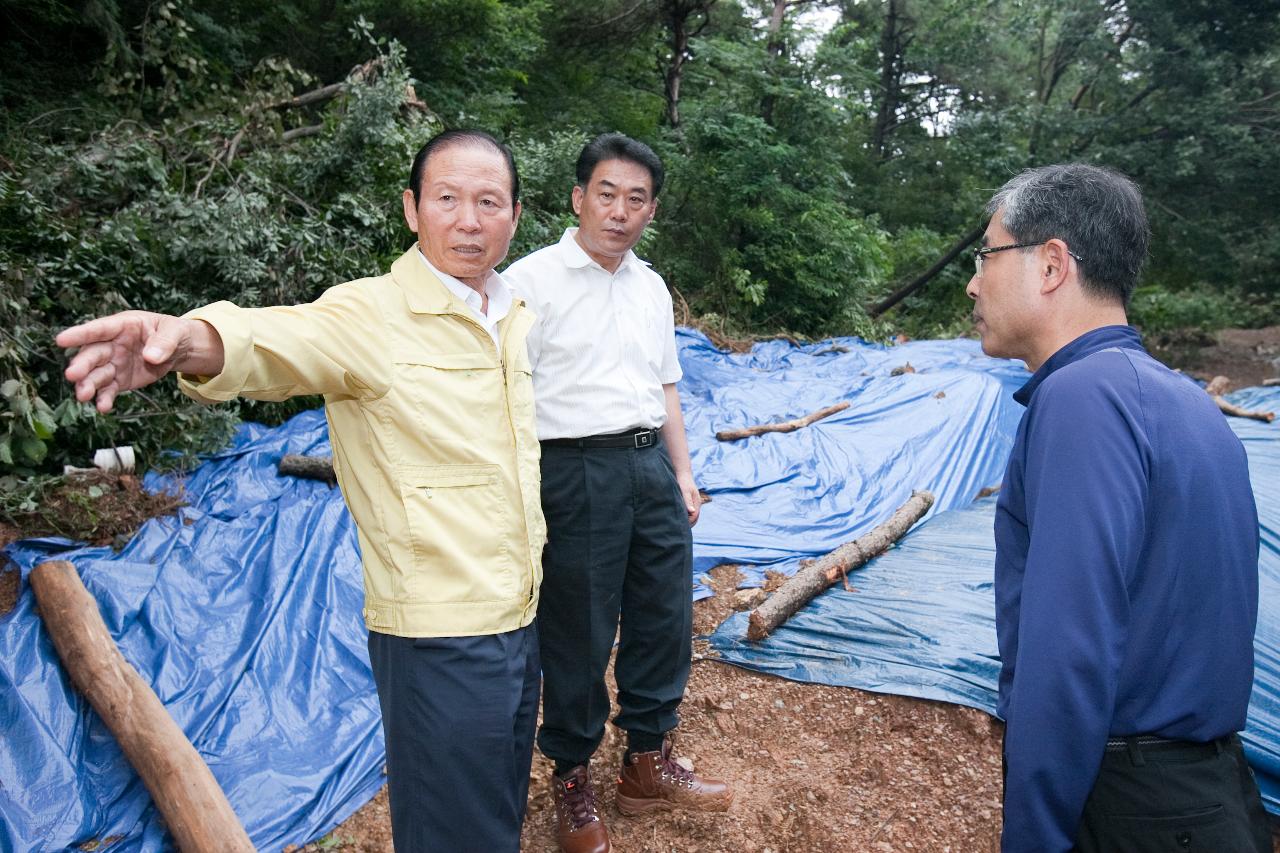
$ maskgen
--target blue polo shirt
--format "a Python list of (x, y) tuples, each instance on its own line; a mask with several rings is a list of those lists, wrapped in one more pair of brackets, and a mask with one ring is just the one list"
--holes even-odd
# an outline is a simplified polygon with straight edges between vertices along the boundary
[(1005, 748), (1007, 763), (1002, 851), (1070, 851), (1086, 800), (1096, 778), (1108, 736), (1143, 734), (1205, 742), (1244, 728), (1253, 672), (1253, 640), (1257, 611), (1259, 526), (1243, 447), (1210, 397), (1199, 386), (1149, 357), (1133, 328), (1112, 325), (1088, 332), (1056, 352), (1014, 396), (1025, 407), (997, 506), (995, 586), (998, 644), (1002, 662), (997, 713), (1007, 721)]

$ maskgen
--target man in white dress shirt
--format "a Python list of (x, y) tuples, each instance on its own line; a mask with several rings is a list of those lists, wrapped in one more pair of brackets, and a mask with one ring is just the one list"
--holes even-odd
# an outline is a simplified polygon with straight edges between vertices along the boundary
[(655, 214), (664, 176), (662, 162), (647, 145), (612, 132), (590, 142), (579, 157), (572, 203), (580, 222), (556, 243), (517, 261), (503, 275), (538, 317), (528, 339), (542, 461), (542, 502), (549, 530), (538, 619), (544, 682), (543, 722), (538, 735), (538, 746), (554, 763), (559, 846), (567, 853), (601, 853), (610, 849), (607, 831), (598, 812), (589, 773), (590, 761), (602, 738), (610, 707), (604, 678), (609, 657), (621, 623), (615, 674), (620, 712), (613, 722), (628, 733), (628, 745), (619, 777), (617, 803), (624, 815), (676, 807), (724, 811), (733, 797), (726, 784), (694, 775), (675, 762), (667, 733), (674, 729), (689, 673), (691, 652), (691, 526), (698, 518), (700, 499), (692, 474), (676, 383), (682, 375), (676, 352), (671, 298), (661, 277), (631, 251)]

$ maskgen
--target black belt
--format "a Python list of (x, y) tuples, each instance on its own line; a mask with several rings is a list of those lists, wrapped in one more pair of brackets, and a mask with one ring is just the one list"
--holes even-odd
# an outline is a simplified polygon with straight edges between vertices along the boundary
[(659, 437), (659, 431), (655, 429), (637, 429), (623, 433), (575, 438), (560, 438), (543, 440), (541, 444), (545, 446), (579, 448), (644, 448), (656, 445)]
[(1108, 738), (1106, 745), (1106, 753), (1119, 752), (1134, 748), (1143, 753), (1153, 752), (1160, 753), (1181, 753), (1189, 757), (1202, 754), (1207, 755), (1219, 752), (1228, 745), (1231, 735), (1207, 742), (1199, 742), (1170, 739), (1147, 735)]

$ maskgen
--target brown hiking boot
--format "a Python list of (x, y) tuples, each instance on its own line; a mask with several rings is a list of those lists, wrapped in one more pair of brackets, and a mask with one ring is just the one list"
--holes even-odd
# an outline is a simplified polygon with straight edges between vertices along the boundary
[(630, 765), (625, 760), (619, 777), (616, 801), (619, 812), (629, 816), (653, 811), (680, 808), (707, 811), (726, 811), (732, 802), (733, 794), (727, 783), (717, 780), (700, 778), (691, 771), (683, 768), (671, 756), (671, 740), (666, 738), (660, 751), (632, 753)]
[(597, 811), (594, 788), (591, 783), (587, 766), (579, 765), (571, 770), (564, 779), (553, 774), (552, 788), (557, 818), (557, 838), (562, 853), (609, 853), (611, 846), (606, 828)]

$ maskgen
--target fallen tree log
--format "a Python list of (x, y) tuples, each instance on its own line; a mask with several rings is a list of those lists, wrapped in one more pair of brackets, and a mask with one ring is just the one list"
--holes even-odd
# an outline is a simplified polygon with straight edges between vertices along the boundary
[(1222, 412), (1229, 416), (1252, 419), (1270, 423), (1274, 420), (1275, 416), (1274, 412), (1245, 409), (1229, 402), (1222, 396), (1230, 384), (1230, 380), (1225, 376), (1215, 376), (1203, 389), (1209, 394)]
[(778, 432), (787, 433), (797, 430), (848, 408), (850, 404), (846, 401), (824, 408), (797, 419), (781, 422), (763, 424), (739, 429), (720, 431), (716, 433), (716, 438), (721, 441), (729, 441), (738, 440), (771, 432)]
[(52, 560), (38, 565), (29, 576), (41, 616), (73, 685), (82, 693), (115, 737), (128, 761), (141, 777), (176, 844), (183, 853), (228, 851), (250, 853), (255, 850), (214, 776), (152, 690), (122, 656), (108, 632), (96, 602), (81, 581), (72, 563)]
[(767, 600), (750, 614), (747, 638), (754, 641), (762, 640), (819, 593), (884, 551), (908, 531), (933, 505), (935, 498), (929, 491), (913, 491), (912, 496), (887, 520), (862, 537), (841, 546), (830, 553), (805, 565)]
[(1275, 420), (1275, 412), (1256, 410), (1248, 410), (1231, 403), (1220, 396), (1215, 396), (1214, 400), (1220, 410), (1229, 416), (1258, 420), (1269, 423)]
[(336, 476), (332, 466), (332, 458), (328, 456), (309, 456), (297, 454), (286, 454), (278, 464), (278, 473), (283, 476), (291, 476), (328, 482), (331, 486), (336, 484)]

